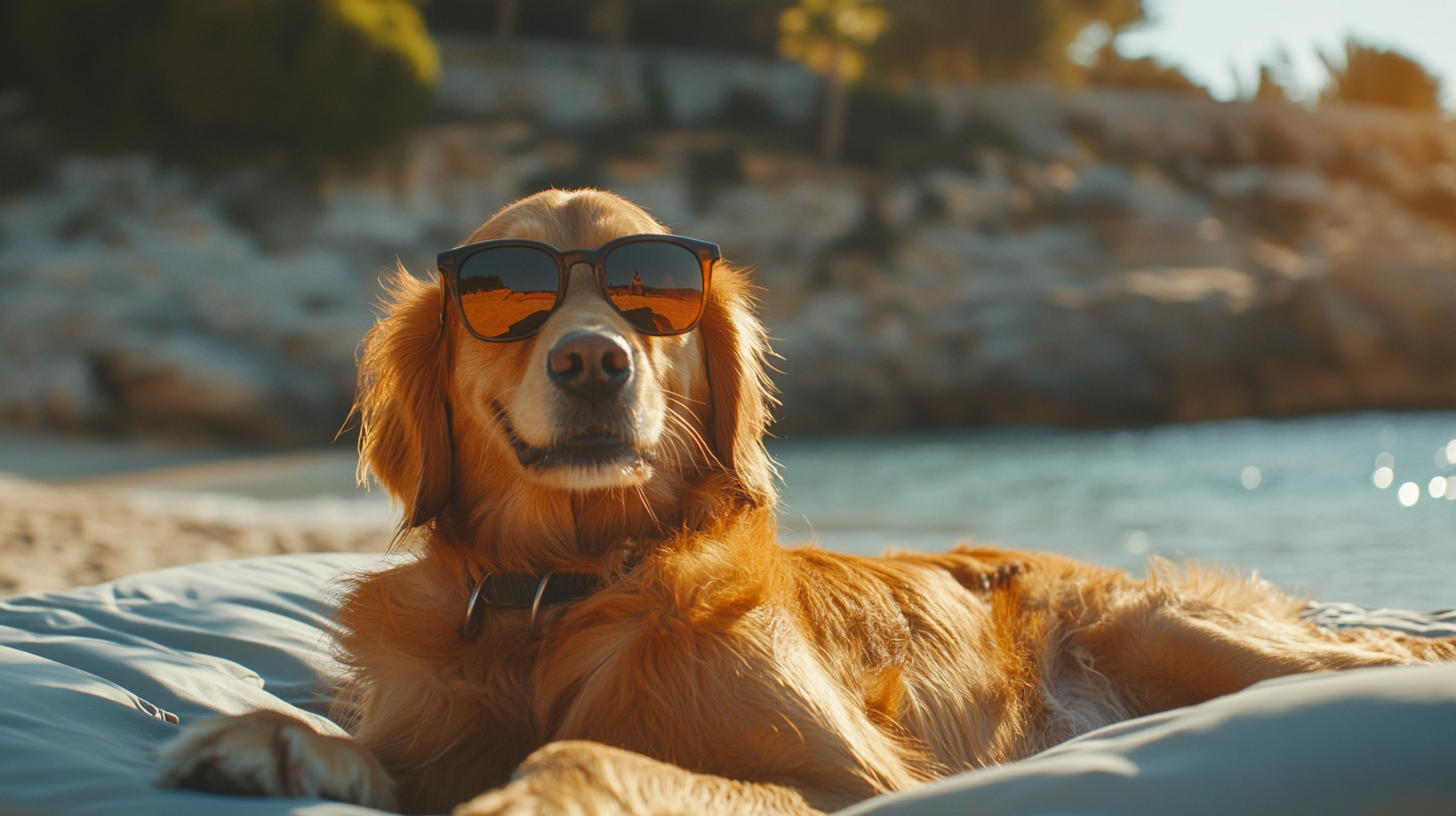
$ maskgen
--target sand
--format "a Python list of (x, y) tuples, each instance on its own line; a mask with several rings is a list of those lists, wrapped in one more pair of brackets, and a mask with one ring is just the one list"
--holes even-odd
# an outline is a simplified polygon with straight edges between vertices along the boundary
[(0, 475), (0, 595), (98, 583), (135, 572), (192, 563), (288, 553), (385, 550), (389, 533), (378, 529), (312, 529), (289, 525), (247, 526), (141, 510), (117, 490), (97, 487), (57, 486)]

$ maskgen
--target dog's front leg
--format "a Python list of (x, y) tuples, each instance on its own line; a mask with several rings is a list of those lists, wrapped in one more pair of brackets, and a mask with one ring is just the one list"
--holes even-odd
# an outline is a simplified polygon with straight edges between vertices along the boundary
[(387, 810), (394, 809), (395, 799), (392, 780), (371, 754), (351, 738), (321, 734), (305, 722), (278, 712), (258, 711), (243, 715), (207, 720), (186, 727), (181, 735), (162, 748), (156, 784), (160, 787), (187, 788), (227, 794), (284, 797), (320, 797)]
[(586, 741), (553, 742), (533, 753), (523, 762), (508, 785), (484, 794), (456, 808), (454, 816), (660, 816), (732, 814), (736, 816), (822, 816), (795, 790), (777, 785), (749, 783), (691, 772), (632, 752)]

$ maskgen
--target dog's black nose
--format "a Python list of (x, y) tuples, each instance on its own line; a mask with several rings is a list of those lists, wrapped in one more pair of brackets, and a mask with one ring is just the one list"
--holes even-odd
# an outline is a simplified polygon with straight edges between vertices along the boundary
[(548, 373), (553, 382), (563, 389), (577, 396), (595, 398), (613, 395), (631, 378), (633, 366), (631, 349), (624, 338), (613, 334), (583, 331), (569, 334), (556, 343), (548, 355)]

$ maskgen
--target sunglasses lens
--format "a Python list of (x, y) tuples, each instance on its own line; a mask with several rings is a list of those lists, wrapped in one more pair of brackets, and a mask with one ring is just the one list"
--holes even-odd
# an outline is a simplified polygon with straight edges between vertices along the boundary
[(695, 253), (684, 247), (664, 242), (644, 241), (622, 245), (612, 250), (603, 262), (609, 300), (637, 329), (649, 334), (670, 334), (682, 332), (694, 325), (702, 311), (704, 300), (704, 284), (703, 267)]
[(559, 281), (559, 269), (554, 256), (535, 248), (510, 246), (487, 249), (469, 256), (462, 264), (458, 278), (461, 301), (466, 321), (477, 334), (492, 339), (507, 340), (528, 336), (544, 323), (556, 301)]

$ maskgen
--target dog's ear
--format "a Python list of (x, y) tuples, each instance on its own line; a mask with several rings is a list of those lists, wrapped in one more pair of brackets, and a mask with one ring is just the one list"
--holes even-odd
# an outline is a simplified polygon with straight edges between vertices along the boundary
[(710, 439), (719, 461), (735, 475), (748, 499), (756, 506), (770, 506), (777, 500), (775, 467), (762, 442), (770, 417), (772, 385), (766, 374), (767, 334), (753, 313), (754, 301), (745, 272), (722, 262), (715, 267), (700, 329), (705, 346), (712, 412)]
[(436, 281), (419, 281), (401, 267), (387, 283), (386, 313), (364, 337), (355, 409), (361, 417), (360, 477), (366, 465), (389, 492), (404, 504), (406, 527), (415, 528), (436, 518), (453, 494), (452, 416), (449, 402), (452, 355), (443, 319), (443, 289)]

